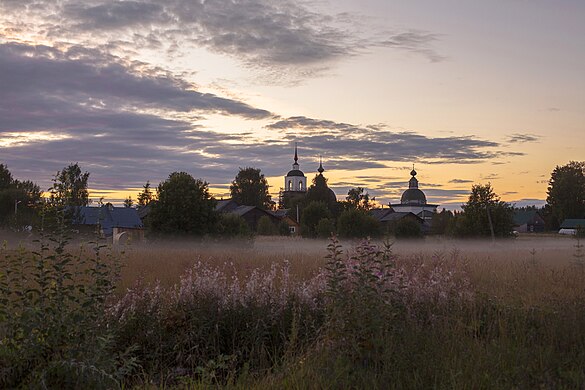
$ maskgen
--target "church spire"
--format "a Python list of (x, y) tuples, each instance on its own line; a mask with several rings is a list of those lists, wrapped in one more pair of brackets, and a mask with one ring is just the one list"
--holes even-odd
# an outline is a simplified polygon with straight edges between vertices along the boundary
[(298, 158), (297, 148), (297, 144), (295, 141), (295, 151), (294, 158), (293, 169), (297, 170), (299, 169)]
[(411, 178), (409, 181), (409, 188), (413, 189), (411, 188), (417, 189), (418, 187), (418, 181), (415, 176), (417, 175), (417, 173), (414, 168), (414, 164), (413, 163), (413, 168), (411, 172), (410, 173), (412, 177)]
[(320, 156), (320, 164), (318, 170), (318, 171), (321, 175), (324, 171), (324, 169), (322, 165), (322, 156)]

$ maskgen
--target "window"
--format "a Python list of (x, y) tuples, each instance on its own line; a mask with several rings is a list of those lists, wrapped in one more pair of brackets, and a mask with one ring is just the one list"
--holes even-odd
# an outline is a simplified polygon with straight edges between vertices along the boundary
[(289, 180), (288, 185), (288, 190), (291, 191), (293, 190), (293, 187), (292, 180)]
[(294, 226), (289, 226), (289, 231), (292, 235), (293, 234), (296, 232), (296, 227)]
[(303, 183), (301, 180), (299, 183), (299, 190), (302, 191), (303, 189)]

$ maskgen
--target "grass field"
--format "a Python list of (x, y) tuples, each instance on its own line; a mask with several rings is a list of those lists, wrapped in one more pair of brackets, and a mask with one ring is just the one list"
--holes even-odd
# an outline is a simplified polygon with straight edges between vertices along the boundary
[[(251, 242), (150, 242), (114, 250), (113, 255), (84, 263), (85, 268), (102, 270), (92, 274), (101, 285), (111, 279), (105, 270), (119, 261), (122, 267), (109, 298), (101, 304), (94, 294), (79, 304), (77, 296), (58, 293), (56, 286), (61, 263), (74, 268), (80, 257), (46, 256), (47, 269), (52, 269), (47, 296), (66, 300), (58, 306), (70, 314), (56, 317), (52, 310), (34, 326), (22, 322), (39, 318), (4, 301), (3, 313), (20, 318), (21, 323), (6, 317), (1, 329), (0, 364), (21, 367), (19, 372), (0, 366), (2, 384), (22, 384), (51, 379), (62, 388), (84, 385), (97, 388), (126, 387), (205, 388), (209, 386), (240, 388), (579, 388), (585, 387), (585, 259), (578, 240), (559, 236), (527, 235), (504, 241), (461, 241), (432, 237), (416, 241), (395, 241), (389, 250), (381, 243), (340, 242), (338, 252), (324, 240), (260, 237)], [(93, 342), (109, 340), (97, 350), (85, 354), (60, 344)], [(33, 253), (8, 248), (3, 251), (6, 265), (9, 258), (36, 259)], [(84, 305), (106, 314), (91, 321), (85, 319)], [(42, 340), (22, 333), (24, 329), (46, 335)], [(91, 366), (100, 374), (91, 375), (78, 368)], [(39, 308), (39, 299), (31, 296), (29, 305)], [(70, 245), (70, 252), (78, 254), (77, 245)], [(28, 349), (46, 351), (41, 357)], [(81, 257), (93, 258), (89, 249)], [(99, 339), (86, 338), (93, 331)], [(27, 370), (38, 373), (22, 377)]]

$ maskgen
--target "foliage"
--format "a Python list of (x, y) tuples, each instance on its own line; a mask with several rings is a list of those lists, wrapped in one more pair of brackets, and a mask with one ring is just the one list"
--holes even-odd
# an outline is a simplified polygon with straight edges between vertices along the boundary
[(124, 201), (124, 207), (127, 208), (131, 208), (133, 206), (134, 202), (131, 196), (128, 196)]
[(155, 197), (151, 189), (150, 188), (150, 183), (148, 180), (143, 187), (143, 189), (139, 194), (137, 200), (138, 205), (139, 207), (143, 207), (147, 205), (153, 200), (155, 199)]
[(241, 277), (233, 271), (233, 263), (214, 266), (198, 263), (186, 271), (176, 286), (166, 289), (158, 285), (146, 286), (140, 284), (130, 289), (108, 313), (109, 323), (116, 327), (119, 345), (122, 350), (134, 345), (144, 371), (151, 375), (150, 380), (157, 384), (168, 383), (177, 380), (177, 376), (197, 378), (209, 385), (225, 383), (239, 374), (243, 375), (249, 366), (257, 370), (268, 370), (283, 359), (287, 354), (301, 350), (315, 340), (323, 320), (322, 310), (318, 299), (321, 279), (303, 282), (293, 280), (289, 274), (289, 265), (286, 261), (278, 264), (274, 263), (268, 271), (255, 269), (246, 277)]
[(251, 236), (251, 232), (249, 227), (245, 220), (240, 216), (235, 214), (229, 213), (221, 213), (218, 218), (216, 230), (216, 234), (222, 237), (226, 238), (233, 237), (246, 238)]
[(430, 233), (440, 235), (448, 234), (450, 225), (451, 225), (454, 215), (450, 210), (443, 209), (440, 213), (434, 213), (432, 218), (431, 227)]
[(321, 174), (317, 174), (311, 183), (313, 184), (309, 187), (305, 196), (305, 203), (308, 204), (311, 202), (320, 202), (325, 203), (333, 217), (338, 214), (338, 203), (334, 194), (327, 184), (327, 179)]
[(260, 235), (270, 236), (279, 234), (278, 233), (278, 229), (276, 225), (272, 222), (271, 218), (265, 215), (258, 220), (257, 230), (257, 234)]
[(462, 206), (463, 213), (458, 214), (454, 222), (454, 234), (458, 236), (490, 236), (492, 227), (494, 236), (499, 237), (511, 237), (514, 225), (513, 218), (514, 212), (512, 206), (507, 203), (500, 200), (499, 196), (495, 194), (490, 183), (484, 185), (478, 184), (473, 186), (467, 203)]
[(41, 192), (40, 187), (31, 181), (21, 181), (14, 179), (6, 166), (0, 163), (0, 227), (5, 226), (10, 226), (17, 230), (21, 230), (24, 226), (32, 226), (38, 222), (38, 214), (37, 210), (41, 199)]
[(215, 208), (216, 202), (210, 195), (208, 184), (200, 179), (195, 179), (186, 172), (174, 172), (169, 175), (168, 179), (160, 183), (157, 190), (157, 201), (153, 203), (149, 216), (149, 227), (154, 233), (171, 234), (183, 234), (201, 236), (212, 232), (218, 218)]
[(349, 190), (347, 195), (346, 200), (343, 204), (345, 209), (370, 210), (374, 205), (375, 197), (370, 198), (369, 193), (365, 191), (365, 189), (361, 187), (357, 187)]
[(311, 202), (304, 207), (301, 217), (301, 234), (305, 237), (317, 237), (317, 227), (320, 221), (325, 218), (326, 219), (331, 218), (331, 213), (328, 208), (326, 204), (322, 202)]
[(274, 209), (274, 202), (271, 201), (271, 197), (269, 193), (267, 181), (260, 169), (256, 169), (251, 167), (246, 168), (240, 168), (238, 173), (230, 186), (230, 192), (232, 199), (242, 205), (255, 206), (264, 209)]
[[(563, 166), (556, 166), (551, 175), (547, 192), (547, 205), (550, 209), (552, 215), (559, 225), (563, 220), (569, 218), (585, 218), (585, 161), (582, 162), (572, 161)], [(553, 227), (558, 229), (558, 225)]]
[(7, 189), (11, 186), (13, 182), (13, 178), (11, 173), (8, 169), (8, 167), (4, 164), (0, 164), (0, 191), (3, 190)]
[(291, 234), (289, 225), (285, 220), (281, 220), (278, 225), (278, 234), (282, 236), (288, 236)]
[(347, 209), (341, 213), (338, 222), (338, 232), (341, 237), (352, 237), (356, 238), (375, 237), (380, 236), (382, 232), (381, 224), (377, 219), (372, 216), (364, 209)]
[(396, 238), (421, 238), (424, 236), (421, 228), (421, 224), (413, 219), (409, 218), (403, 218), (397, 222), (394, 233)]
[(319, 222), (316, 227), (316, 232), (318, 237), (321, 238), (328, 238), (332, 236), (335, 232), (335, 227), (333, 222), (332, 219), (326, 218), (322, 218)]
[[(43, 226), (37, 249), (31, 252), (21, 248), (13, 253), (4, 248), (0, 256), (1, 268), (0, 280), (0, 388), (56, 388), (71, 389), (83, 387), (110, 389), (119, 386), (120, 381), (137, 365), (129, 350), (119, 353), (115, 352), (113, 334), (103, 321), (103, 313), (112, 294), (119, 274), (120, 264), (117, 257), (103, 253), (103, 246), (96, 242), (91, 250), (82, 246), (75, 256), (68, 246), (69, 233), (65, 223), (66, 215), (51, 204), (43, 209), (43, 221), (56, 226)], [(44, 231), (52, 232), (48, 237)]]
[(87, 171), (83, 173), (77, 162), (66, 167), (65, 167), (54, 176), (52, 189), (51, 190), (53, 201), (57, 201), (64, 206), (86, 206), (89, 204), (88, 181), (90, 175)]

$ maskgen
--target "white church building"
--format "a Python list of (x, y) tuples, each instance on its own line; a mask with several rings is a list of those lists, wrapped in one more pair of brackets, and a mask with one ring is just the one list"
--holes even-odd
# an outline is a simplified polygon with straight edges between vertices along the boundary
[(431, 221), (433, 214), (437, 212), (438, 205), (427, 203), (426, 196), (418, 187), (418, 181), (416, 178), (417, 172), (413, 169), (410, 173), (412, 177), (409, 181), (409, 187), (402, 195), (400, 204), (392, 204), (391, 207), (396, 212), (411, 212), (426, 221)]

